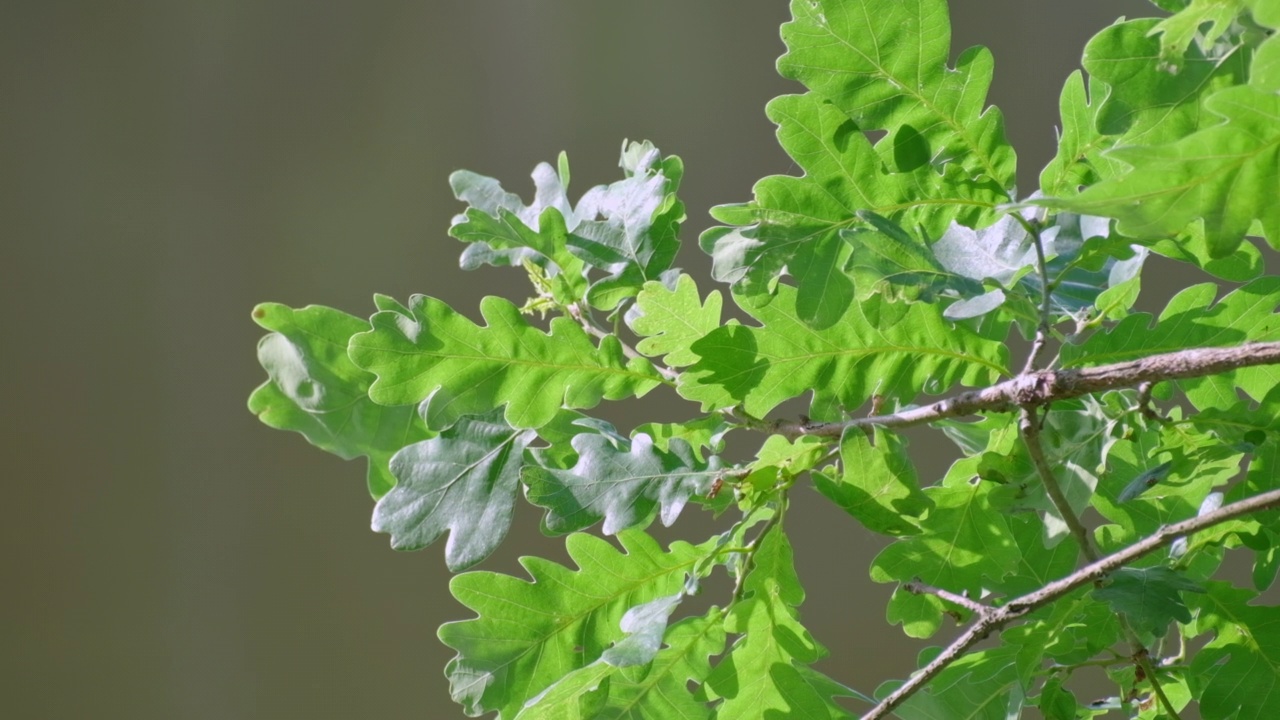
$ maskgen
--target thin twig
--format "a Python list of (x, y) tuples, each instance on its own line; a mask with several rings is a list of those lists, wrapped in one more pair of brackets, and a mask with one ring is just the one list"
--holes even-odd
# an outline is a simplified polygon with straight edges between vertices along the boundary
[(786, 497), (784, 493), (780, 499), (778, 507), (749, 545), (744, 557), (739, 566), (740, 570), (731, 597), (731, 602), (725, 607), (730, 607), (742, 599), (745, 592), (746, 579), (753, 567), (755, 556), (762, 544), (764, 539), (775, 527), (781, 523), (786, 511)]
[(818, 422), (789, 420), (757, 421), (746, 425), (755, 429), (782, 434), (792, 439), (805, 435), (838, 437), (849, 427), (865, 428), (875, 426), (890, 428), (914, 426), (948, 418), (968, 416), (982, 412), (1007, 412), (1021, 407), (1040, 406), (1056, 401), (1114, 389), (1137, 386), (1143, 383), (1201, 377), (1259, 365), (1280, 364), (1280, 342), (1259, 342), (1229, 347), (1201, 348), (1158, 354), (1135, 360), (1081, 369), (1045, 370), (1018, 376), (985, 388), (972, 390), (926, 405), (889, 414), (855, 418), (836, 422)]
[(930, 662), (863, 716), (861, 720), (877, 720), (885, 716), (924, 686), (979, 641), (1013, 621), (1087, 584), (1094, 582), (1111, 572), (1171, 542), (1178, 537), (1196, 532), (1244, 515), (1280, 506), (1280, 488), (1224, 506), (1213, 512), (1162, 527), (1147, 537), (1122, 550), (1107, 556), (1037, 590), (1015, 599), (980, 617), (958, 638)]
[(674, 384), (680, 375), (677, 371), (641, 354), (615, 334), (599, 326), (575, 304), (571, 304), (564, 309), (570, 317), (579, 323), (587, 333), (601, 340), (611, 335), (618, 341), (624, 356), (630, 359), (645, 359), (668, 381)]
[(1181, 720), (1180, 716), (1170, 700), (1165, 693), (1156, 675), (1156, 670), (1150, 660), (1149, 652), (1137, 638), (1131, 627), (1130, 628), (1125, 620), (1125, 625), (1128, 633), (1132, 635), (1133, 642), (1137, 648), (1132, 659), (1142, 670), (1159, 701), (1168, 715), (1170, 720)]
[(1020, 431), (1029, 454), (1045, 489), (1057, 512), (1078, 544), (1081, 553), (1091, 562), (1098, 560), (1098, 554), (1089, 534), (1072, 508), (1053, 474), (1052, 469), (1047, 462), (1040, 439), (1040, 423), (1038, 413), (1034, 407), (1028, 407), (1023, 410), (1020, 426)]
[(903, 589), (915, 595), (925, 594), (934, 595), (943, 600), (962, 607), (968, 610), (976, 616), (980, 617), (995, 609), (989, 606), (953, 592), (927, 584), (917, 577), (911, 581), (903, 585)]

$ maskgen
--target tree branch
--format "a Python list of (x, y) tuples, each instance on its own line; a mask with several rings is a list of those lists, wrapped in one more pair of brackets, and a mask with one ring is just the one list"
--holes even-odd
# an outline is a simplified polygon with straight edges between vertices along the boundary
[(655, 370), (665, 378), (669, 384), (674, 384), (678, 378), (679, 373), (651, 358), (648, 358), (637, 351), (619, 337), (600, 327), (577, 305), (573, 304), (565, 308), (566, 313), (573, 319), (589, 334), (601, 340), (612, 334), (617, 339), (625, 357), (632, 359), (643, 359), (648, 360)]
[(1215, 511), (1163, 527), (1129, 547), (1105, 557), (1035, 591), (1014, 599), (999, 607), (983, 614), (958, 638), (933, 660), (863, 716), (861, 720), (879, 720), (923, 687), (976, 643), (1015, 620), (1171, 542), (1176, 539), (1244, 515), (1280, 506), (1280, 488), (1224, 506)]
[(977, 617), (982, 617), (994, 609), (989, 606), (966, 597), (925, 583), (920, 578), (916, 578), (903, 585), (903, 589), (912, 594), (919, 595), (923, 594), (934, 595), (943, 600), (967, 609)]
[(847, 428), (906, 427), (989, 411), (1005, 412), (1020, 408), (1041, 406), (1051, 402), (1119, 388), (1138, 386), (1144, 383), (1201, 377), (1259, 365), (1280, 364), (1280, 342), (1260, 342), (1231, 347), (1201, 348), (1158, 354), (1135, 360), (1081, 369), (1049, 370), (1027, 373), (988, 387), (964, 392), (931, 404), (892, 413), (827, 423), (789, 420), (762, 421), (762, 426), (793, 439), (805, 435), (839, 437)]
[(1099, 558), (1090, 535), (1077, 516), (1061, 489), (1046, 459), (1040, 439), (1040, 420), (1036, 407), (1025, 407), (1020, 422), (1020, 431), (1030, 456), (1048, 496), (1077, 543), (1082, 554), (1092, 563)]

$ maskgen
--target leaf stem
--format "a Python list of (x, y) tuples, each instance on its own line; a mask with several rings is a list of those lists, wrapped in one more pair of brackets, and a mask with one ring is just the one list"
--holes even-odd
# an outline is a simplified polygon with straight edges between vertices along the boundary
[(926, 685), (943, 670), (964, 655), (973, 645), (1017, 619), (1060, 598), (1084, 585), (1094, 582), (1109, 573), (1172, 542), (1178, 537), (1199, 531), (1241, 516), (1280, 506), (1280, 488), (1220, 507), (1215, 511), (1179, 522), (1163, 526), (1150, 535), (1128, 547), (1098, 560), (1061, 579), (1050, 583), (1037, 590), (1017, 598), (979, 617), (965, 632), (924, 667), (863, 716), (861, 720), (877, 720), (885, 716)]
[(587, 333), (601, 340), (609, 336), (615, 337), (621, 347), (624, 356), (630, 359), (643, 359), (648, 361), (658, 373), (662, 375), (668, 385), (674, 386), (679, 376), (677, 371), (641, 354), (615, 334), (599, 326), (589, 314), (582, 312), (582, 308), (577, 303), (568, 305), (564, 309), (568, 316), (580, 324)]
[(745, 592), (745, 586), (746, 580), (754, 564), (754, 559), (765, 537), (772, 531), (774, 527), (780, 525), (785, 514), (787, 505), (787, 499), (784, 492), (779, 498), (778, 507), (749, 545), (741, 564), (740, 569), (730, 601), (726, 606), (726, 610), (741, 600)]
[(1046, 459), (1040, 437), (1040, 417), (1035, 407), (1028, 407), (1023, 410), (1019, 428), (1029, 454), (1045, 489), (1057, 512), (1075, 539), (1083, 555), (1091, 562), (1098, 560), (1098, 554), (1088, 532), (1075, 513), (1057, 481)]

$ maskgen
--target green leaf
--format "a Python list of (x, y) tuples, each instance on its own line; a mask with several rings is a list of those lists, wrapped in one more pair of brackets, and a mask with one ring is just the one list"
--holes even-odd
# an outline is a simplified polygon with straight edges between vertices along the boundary
[(782, 402), (813, 390), (812, 415), (823, 420), (835, 418), (845, 409), (854, 409), (875, 394), (906, 404), (923, 390), (940, 394), (956, 384), (984, 385), (1007, 373), (1007, 347), (997, 339), (981, 336), (962, 326), (948, 325), (937, 307), (924, 304), (894, 304), (875, 298), (848, 307), (838, 323), (821, 331), (802, 322), (795, 309), (796, 290), (779, 285), (777, 298), (770, 305), (746, 310), (764, 326), (727, 325), (712, 332), (691, 346), (701, 359), (682, 374), (679, 389), (681, 396), (703, 403), (703, 408), (722, 408), (740, 404), (750, 416), (760, 417)]
[[(966, 718), (976, 720), (1002, 720), (1019, 717), (1026, 692), (1020, 681), (1013, 652), (1008, 648), (998, 648), (971, 653), (962, 657), (939, 674), (924, 690), (908, 698), (894, 713), (903, 720), (949, 720), (953, 718)], [(876, 697), (884, 697), (901, 683), (895, 682), (882, 685), (876, 692)]]
[(532, 175), (536, 190), (534, 202), (526, 207), (518, 196), (504, 191), (497, 180), (463, 170), (455, 172), (448, 178), (455, 197), (469, 205), (467, 210), (453, 219), (450, 235), (468, 244), (461, 257), (462, 269), (471, 270), (484, 265), (519, 266), (526, 262), (536, 264), (551, 280), (551, 287), (557, 300), (566, 304), (582, 299), (587, 287), (584, 262), (569, 252), (566, 218), (575, 218), (567, 197), (568, 170), (566, 157), (562, 154), (563, 173), (558, 173), (545, 163), (538, 164)]
[(860, 225), (859, 213), (869, 211), (909, 228), (919, 227), (928, 235), (937, 236), (954, 220), (971, 225), (992, 219), (995, 206), (1009, 199), (1003, 189), (991, 181), (973, 181), (953, 169), (941, 174), (926, 164), (908, 172), (888, 173), (862, 130), (840, 109), (812, 93), (777, 97), (768, 104), (767, 114), (778, 126), (779, 142), (805, 173), (804, 177), (768, 176), (754, 185), (754, 200), (748, 204), (714, 208), (715, 219), (738, 226), (712, 228), (702, 235), (699, 245), (712, 256), (714, 279), (734, 284), (736, 293), (767, 302), (777, 275), (788, 266), (800, 289), (800, 317), (815, 327), (827, 328), (853, 299), (853, 288), (841, 266), (846, 247), (838, 232)]
[[(1213, 304), (1218, 288), (1210, 283), (1192, 286), (1172, 297), (1153, 327), (1151, 315), (1142, 312), (1129, 315), (1108, 332), (1095, 334), (1079, 345), (1064, 345), (1061, 356), (1063, 368), (1101, 365), (1132, 360), (1154, 354), (1193, 348), (1230, 346), (1253, 342), (1280, 340), (1280, 317), (1275, 313), (1280, 306), (1280, 277), (1263, 277), (1233, 291)], [(1237, 401), (1233, 387), (1238, 387), (1259, 400), (1280, 382), (1280, 373), (1273, 365), (1238, 370), (1204, 378), (1177, 381), (1197, 407), (1225, 407)]]
[(547, 509), (544, 525), (551, 532), (562, 533), (584, 529), (604, 519), (603, 532), (613, 534), (631, 527), (647, 524), (658, 512), (665, 527), (672, 525), (690, 497), (705, 494), (719, 471), (720, 463), (714, 455), (707, 463), (699, 461), (688, 442), (677, 438), (670, 439), (666, 452), (655, 447), (652, 438), (642, 433), (636, 434), (629, 443), (618, 445), (609, 437), (585, 432), (572, 438), (572, 445), (578, 456), (577, 462), (570, 470), (531, 466), (524, 468), (522, 480), (528, 486), (527, 495), (531, 503)]
[(1280, 96), (1245, 86), (1224, 89), (1205, 100), (1204, 108), (1224, 118), (1222, 123), (1186, 136), (1166, 145), (1116, 148), (1111, 156), (1133, 167), (1126, 175), (1091, 186), (1075, 198), (1048, 200), (1045, 204), (1078, 212), (1117, 218), (1119, 231), (1131, 237), (1152, 238), (1180, 233), (1192, 222), (1203, 219), (1205, 237), (1211, 257), (1222, 257), (1234, 252), (1255, 222), (1260, 222), (1261, 232), (1274, 247), (1280, 247), (1280, 205), (1270, 201), (1280, 190)]
[(745, 598), (731, 608), (724, 627), (728, 632), (740, 635), (724, 658), (713, 669), (707, 681), (710, 692), (722, 701), (717, 707), (717, 717), (747, 720), (780, 717), (826, 718), (833, 717), (829, 702), (800, 673), (797, 667), (809, 664), (825, 655), (825, 651), (799, 622), (795, 608), (804, 601), (804, 592), (795, 573), (791, 547), (780, 527), (774, 526), (762, 540), (744, 584)]
[(678, 541), (666, 552), (641, 531), (626, 531), (617, 536), (627, 553), (621, 553), (606, 541), (584, 534), (574, 534), (565, 539), (569, 557), (581, 568), (576, 571), (540, 558), (521, 558), (533, 582), (495, 573), (471, 572), (455, 576), (449, 587), (459, 601), (479, 614), (478, 618), (446, 624), (439, 629), (440, 640), (460, 653), (446, 667), (453, 697), (471, 715), (497, 711), (502, 718), (513, 718), (527, 702), (568, 673), (595, 662), (612, 643), (625, 637), (619, 622), (629, 608), (680, 592), (691, 569), (714, 549), (714, 542), (696, 547)]
[(1280, 708), (1280, 607), (1250, 605), (1257, 593), (1231, 587), (1228, 583), (1215, 582), (1208, 585), (1206, 594), (1192, 598), (1197, 614), (1195, 630), (1216, 632), (1215, 638), (1194, 656), (1189, 677), (1193, 692), (1199, 700), (1201, 715), (1207, 720), (1270, 720)]
[(249, 408), (266, 426), (299, 432), (317, 447), (346, 459), (368, 456), (368, 488), (375, 499), (382, 496), (396, 484), (387, 464), (400, 448), (430, 436), (413, 407), (384, 407), (371, 401), (366, 393), (375, 377), (357, 367), (347, 356), (348, 340), (369, 327), (367, 322), (333, 309), (315, 305), (297, 310), (269, 302), (254, 308), (253, 319), (272, 333), (263, 337), (258, 346), (258, 358), (270, 379), (254, 391), (249, 400)]
[[(989, 580), (999, 580), (1019, 563), (1018, 547), (1002, 508), (991, 496), (998, 485), (985, 481), (971, 482), (978, 462), (976, 458), (966, 458), (953, 465), (942, 485), (923, 489), (933, 507), (919, 522), (921, 534), (897, 540), (884, 549), (873, 561), (870, 577), (877, 582), (909, 582), (917, 577), (930, 585), (978, 598)], [(904, 632), (913, 637), (929, 637), (939, 628), (944, 605), (933, 595), (913, 595), (898, 587), (890, 601), (887, 618), (892, 622), (902, 622)]]
[(793, 20), (781, 26), (787, 53), (778, 61), (779, 74), (799, 81), (838, 108), (863, 130), (890, 129), (891, 137), (882, 142), (893, 149), (898, 171), (909, 170), (914, 162), (955, 163), (962, 165), (970, 176), (985, 175), (1007, 190), (1014, 184), (1015, 156), (1004, 135), (1003, 122), (999, 109), (984, 107), (994, 64), (986, 48), (974, 48), (961, 53), (954, 70), (946, 65), (950, 55), (950, 25), (945, 0), (922, 0), (907, 3), (896, 0), (792, 0)]
[(551, 421), (561, 407), (592, 408), (602, 400), (642, 395), (662, 381), (649, 362), (642, 359), (626, 361), (617, 338), (607, 335), (597, 348), (579, 325), (564, 317), (553, 318), (549, 335), (532, 326), (508, 300), (490, 296), (481, 301), (481, 312), (488, 326), (477, 326), (443, 302), (426, 296), (414, 295), (407, 308), (381, 311), (370, 319), (373, 329), (350, 338), (350, 356), (356, 365), (378, 375), (368, 394), (376, 402), (395, 405), (427, 401), (424, 416), (429, 427), (444, 430), (464, 415), (485, 413), (506, 403), (505, 420), (515, 428), (537, 428)]
[[(546, 163), (538, 164), (533, 174), (536, 191), (534, 201), (526, 207), (517, 195), (505, 192), (496, 180), (465, 171), (455, 172), (449, 180), (457, 198), (469, 204), (468, 210), (455, 218), (449, 234), (470, 244), (461, 259), (464, 270), (485, 264), (510, 266), (532, 261), (551, 277), (554, 298), (564, 306), (586, 298), (599, 308), (611, 310), (623, 299), (634, 296), (646, 281), (655, 280), (671, 266), (679, 246), (678, 229), (685, 210), (675, 195), (684, 168), (678, 157), (663, 158), (651, 143), (624, 143), (620, 162), (625, 178), (610, 185), (593, 187), (572, 207), (567, 196), (568, 162), (562, 153), (559, 172)], [(587, 288), (587, 264), (607, 274)]]
[(725, 638), (721, 620), (722, 611), (713, 607), (704, 617), (687, 619), (672, 626), (651, 665), (626, 672), (599, 660), (579, 670), (573, 671), (555, 683), (517, 715), (517, 720), (648, 720), (652, 718), (679, 718), (687, 720), (711, 720), (713, 711), (704, 703), (697, 701), (688, 690), (689, 681), (701, 683), (710, 671), (709, 656), (718, 654), (723, 650)]
[(875, 428), (874, 442), (860, 429), (846, 430), (841, 439), (840, 455), (843, 471), (837, 480), (819, 472), (813, 475), (816, 489), (872, 531), (894, 536), (918, 533), (919, 529), (914, 520), (931, 508), (931, 503), (921, 491), (914, 467), (906, 453), (906, 441), (889, 430)]
[(1200, 584), (1167, 567), (1121, 568), (1110, 574), (1101, 586), (1091, 593), (1096, 599), (1108, 603), (1115, 612), (1124, 614), (1137, 631), (1142, 632), (1148, 640), (1158, 640), (1164, 637), (1171, 622), (1189, 623), (1193, 619), (1181, 596), (1181, 592), (1205, 592)]
[[(1244, 9), (1244, 0), (1191, 0), (1188, 6), (1174, 15), (1159, 22), (1151, 31), (1160, 34), (1160, 56), (1165, 65), (1175, 65), (1199, 34), (1201, 46), (1210, 46), (1227, 31), (1231, 24)], [(1210, 27), (1202, 33), (1201, 29), (1207, 23)]]
[(722, 300), (719, 291), (709, 293), (704, 304), (700, 300), (696, 285), (691, 277), (681, 274), (673, 291), (659, 282), (647, 282), (635, 301), (641, 314), (630, 321), (630, 327), (641, 339), (637, 346), (638, 351), (650, 357), (664, 356), (664, 362), (675, 368), (695, 363), (698, 357), (688, 349), (693, 342), (720, 326)]
[(415, 551), (432, 543), (446, 531), (451, 531), (445, 554), (449, 569), (457, 573), (485, 559), (501, 542), (509, 528), (525, 449), (536, 437), (535, 432), (514, 430), (503, 421), (499, 410), (480, 417), (465, 417), (436, 437), (407, 446), (391, 459), (391, 469), (398, 482), (375, 506), (372, 524), (374, 531), (390, 533), (392, 548)]

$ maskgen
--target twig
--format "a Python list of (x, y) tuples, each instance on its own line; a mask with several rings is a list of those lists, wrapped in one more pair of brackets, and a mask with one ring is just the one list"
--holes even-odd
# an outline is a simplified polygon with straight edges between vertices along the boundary
[(1131, 635), (1136, 650), (1133, 656), (1133, 660), (1143, 672), (1162, 706), (1168, 715), (1170, 720), (1181, 720), (1180, 716), (1165, 693), (1156, 675), (1156, 670), (1150, 660), (1149, 653), (1145, 646), (1138, 640), (1136, 635), (1126, 621), (1124, 623), (1127, 633)]
[(1037, 224), (1023, 218), (1019, 212), (1014, 212), (1012, 216), (1019, 221), (1031, 237), (1037, 258), (1037, 269), (1042, 285), (1040, 316), (1035, 337), (1022, 372), (1026, 374), (1035, 371), (1051, 330), (1051, 292), (1044, 249)]
[(1092, 563), (1099, 558), (1089, 534), (1075, 513), (1061, 489), (1046, 459), (1040, 439), (1040, 426), (1039, 417), (1035, 407), (1026, 407), (1023, 411), (1020, 423), (1020, 431), (1029, 454), (1047, 493), (1055, 508), (1076, 541), (1082, 554)]
[(740, 565), (740, 570), (731, 596), (731, 600), (726, 609), (741, 600), (745, 592), (746, 580), (754, 565), (755, 556), (767, 535), (777, 526), (781, 523), (786, 511), (787, 503), (785, 493), (779, 501), (779, 505), (772, 516), (766, 521), (764, 526), (751, 542)]
[(1195, 378), (1227, 372), (1240, 368), (1280, 363), (1280, 342), (1259, 342), (1230, 347), (1200, 348), (1158, 354), (1135, 360), (1087, 368), (1063, 370), (1044, 370), (1018, 376), (985, 388), (970, 390), (934, 403), (889, 414), (857, 418), (836, 422), (818, 422), (787, 420), (759, 421), (755, 428), (785, 435), (792, 439), (804, 435), (839, 437), (846, 428), (879, 426), (889, 428), (913, 426), (948, 418), (968, 416), (981, 412), (1006, 412), (1022, 407), (1031, 407), (1113, 389), (1136, 386), (1146, 382)]
[(994, 609), (990, 606), (975, 601), (965, 596), (954, 593), (944, 589), (935, 587), (925, 583), (920, 578), (916, 578), (903, 585), (903, 589), (915, 595), (926, 594), (934, 595), (943, 600), (965, 608), (979, 618)]
[(630, 359), (643, 359), (649, 361), (656, 371), (671, 383), (675, 383), (680, 375), (677, 371), (641, 354), (615, 334), (600, 327), (574, 303), (565, 308), (566, 313), (573, 319), (579, 323), (587, 333), (601, 340), (608, 336), (613, 336), (618, 341), (624, 356)]
[(1171, 542), (1181, 535), (1188, 535), (1243, 515), (1280, 506), (1280, 488), (1224, 506), (1215, 511), (1173, 524), (1163, 526), (1152, 534), (1122, 550), (1107, 556), (1037, 590), (1015, 599), (981, 616), (958, 638), (930, 662), (863, 716), (861, 720), (877, 720), (885, 716), (924, 686), (979, 641), (1013, 621)]

